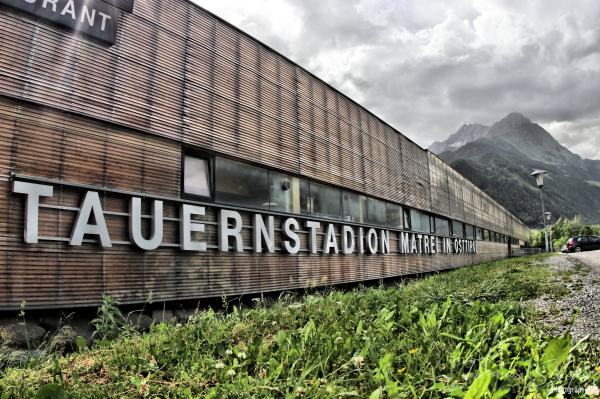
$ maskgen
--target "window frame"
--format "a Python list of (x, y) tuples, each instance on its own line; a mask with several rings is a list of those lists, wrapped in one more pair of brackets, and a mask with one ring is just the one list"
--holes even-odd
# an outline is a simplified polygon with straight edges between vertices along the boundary
[[(187, 149), (183, 149), (180, 162), (181, 173), (180, 176), (180, 198), (185, 199), (196, 200), (206, 202), (214, 202), (215, 194), (215, 156), (206, 152)], [(185, 180), (186, 174), (185, 161), (186, 157), (190, 157), (207, 160), (209, 170), (208, 174), (209, 180), (209, 195), (206, 196), (185, 192)]]

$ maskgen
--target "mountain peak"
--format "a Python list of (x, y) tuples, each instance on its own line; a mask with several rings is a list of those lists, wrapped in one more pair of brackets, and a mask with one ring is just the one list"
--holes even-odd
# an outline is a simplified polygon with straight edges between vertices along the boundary
[(497, 123), (502, 124), (506, 124), (512, 126), (519, 126), (529, 124), (533, 123), (531, 121), (531, 120), (526, 117), (522, 114), (517, 112), (511, 112), (505, 117)]
[(465, 122), (456, 132), (443, 142), (434, 142), (428, 149), (434, 153), (439, 154), (443, 152), (456, 150), (464, 145), (487, 135), (491, 127), (475, 123)]

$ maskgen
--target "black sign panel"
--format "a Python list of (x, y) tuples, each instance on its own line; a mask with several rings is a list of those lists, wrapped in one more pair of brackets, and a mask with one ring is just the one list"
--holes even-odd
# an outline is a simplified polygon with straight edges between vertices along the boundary
[(116, 38), (117, 28), (120, 16), (119, 10), (99, 0), (0, 0), (0, 3), (68, 28), (90, 36), (113, 45)]
[(134, 0), (101, 0), (108, 4), (112, 5), (130, 14), (133, 10)]

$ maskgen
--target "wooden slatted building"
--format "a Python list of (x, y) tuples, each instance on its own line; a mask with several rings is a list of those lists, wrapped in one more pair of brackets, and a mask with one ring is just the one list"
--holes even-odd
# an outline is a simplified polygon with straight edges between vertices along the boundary
[[(187, 0), (106, 0), (105, 5), (116, 9), (114, 44), (106, 42), (45, 19), (41, 4), (32, 12), (16, 8), (17, 0), (1, 0), (0, 5), (0, 206), (0, 310), (17, 309), (24, 299), (29, 308), (54, 308), (97, 305), (106, 293), (125, 303), (177, 300), (282, 290), (318, 285), (347, 283), (452, 268), (510, 255), (511, 249), (525, 244), (530, 232), (519, 220), (433, 154), (419, 147), (386, 123), (309, 72), (248, 35)], [(111, 246), (103, 246), (96, 234), (86, 233), (82, 245), (72, 244), (75, 226), (87, 192), (98, 192)], [(131, 202), (133, 197), (142, 198), (142, 236), (150, 237), (153, 200), (163, 204), (163, 236), (158, 248), (143, 251), (131, 241)], [(15, 182), (27, 183), (34, 187), (52, 187), (52, 196), (40, 196), (37, 241), (26, 243), (27, 196), (15, 188)], [(205, 215), (194, 215), (190, 224), (202, 222), (203, 230), (190, 233), (193, 241), (206, 243), (206, 250), (184, 250), (182, 242), (182, 208), (186, 204), (204, 208)], [(242, 250), (236, 250), (235, 237), (228, 237), (224, 251), (220, 245), (221, 211), (230, 209), (241, 216)], [(273, 250), (257, 250), (255, 214), (274, 217)], [(290, 217), (298, 222), (298, 254), (285, 253), (283, 243), (290, 238), (281, 225)], [(365, 251), (368, 230), (389, 234), (389, 250)], [(354, 251), (344, 255), (341, 246), (344, 224), (353, 228)], [(403, 254), (401, 240), (405, 231), (420, 246)], [(328, 224), (334, 226), (336, 246), (326, 249)], [(321, 223), (312, 244), (307, 221)], [(98, 224), (98, 213), (85, 222)]]

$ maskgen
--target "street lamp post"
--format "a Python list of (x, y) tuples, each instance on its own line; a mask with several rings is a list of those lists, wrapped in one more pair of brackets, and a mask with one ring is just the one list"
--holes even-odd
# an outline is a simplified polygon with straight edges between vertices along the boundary
[[(549, 252), (553, 252), (554, 251), (553, 247), (553, 243), (552, 228), (550, 227), (549, 231), (548, 229), (549, 241)], [(545, 212), (545, 215), (547, 224), (551, 226), (551, 222), (552, 214), (551, 212)]]
[(530, 174), (535, 177), (537, 185), (540, 190), (540, 195), (542, 207), (542, 218), (544, 230), (545, 242), (545, 248), (546, 252), (549, 252), (549, 246), (546, 219), (546, 214), (544, 205), (543, 192), (544, 180), (544, 176), (549, 172), (542, 170), (536, 170)]

